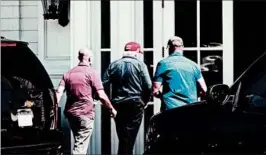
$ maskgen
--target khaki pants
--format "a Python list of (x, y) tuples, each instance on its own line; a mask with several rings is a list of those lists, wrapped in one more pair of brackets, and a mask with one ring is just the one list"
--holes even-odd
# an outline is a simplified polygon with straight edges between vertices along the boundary
[(91, 119), (87, 116), (82, 116), (78, 117), (74, 116), (67, 116), (71, 130), (72, 130), (74, 138), (74, 146), (72, 152), (72, 154), (83, 155), (87, 154), (91, 135), (93, 130), (94, 120)]

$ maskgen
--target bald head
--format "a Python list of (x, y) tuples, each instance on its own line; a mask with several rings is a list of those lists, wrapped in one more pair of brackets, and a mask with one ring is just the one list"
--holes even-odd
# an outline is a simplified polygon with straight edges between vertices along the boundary
[(78, 59), (83, 62), (89, 62), (91, 57), (92, 57), (92, 51), (90, 49), (86, 48), (82, 48), (81, 50), (80, 48), (78, 55)]
[(168, 41), (168, 44), (169, 54), (175, 52), (183, 52), (183, 47), (184, 47), (182, 38), (177, 36), (175, 36), (171, 37)]

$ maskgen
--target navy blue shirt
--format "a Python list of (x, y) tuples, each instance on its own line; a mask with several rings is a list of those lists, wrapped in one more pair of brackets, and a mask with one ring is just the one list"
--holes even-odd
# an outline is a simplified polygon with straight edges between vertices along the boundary
[(197, 100), (197, 80), (201, 78), (201, 72), (199, 66), (194, 62), (188, 59), (181, 54), (183, 53), (178, 52), (174, 52), (166, 58), (160, 61), (157, 66), (154, 78), (154, 82), (161, 82), (163, 86), (162, 106), (161, 108), (162, 110), (166, 110), (174, 108), (198, 101)]

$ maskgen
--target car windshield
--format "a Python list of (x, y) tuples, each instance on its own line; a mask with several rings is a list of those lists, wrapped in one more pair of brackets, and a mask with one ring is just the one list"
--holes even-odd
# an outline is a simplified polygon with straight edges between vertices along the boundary
[(241, 87), (239, 97), (241, 98), (245, 98), (250, 95), (254, 95), (257, 96), (263, 100), (264, 99), (265, 101), (266, 97), (266, 53), (264, 53), (259, 59), (250, 66), (242, 76), (240, 76), (232, 86), (230, 89), (229, 95), (235, 95), (236, 92), (241, 81)]
[(234, 83), (231, 87), (229, 93), (229, 94), (233, 95), (236, 91), (238, 87), (240, 81), (241, 82), (242, 82), (243, 87), (242, 90), (245, 87), (247, 89), (246, 87), (251, 87), (252, 85), (266, 74), (266, 52), (260, 57), (252, 64), (250, 66)]

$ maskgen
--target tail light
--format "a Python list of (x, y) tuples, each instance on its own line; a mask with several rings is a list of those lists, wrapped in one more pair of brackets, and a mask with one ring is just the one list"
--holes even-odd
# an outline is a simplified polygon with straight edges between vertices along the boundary
[(16, 47), (17, 43), (1, 43), (1, 47)]

